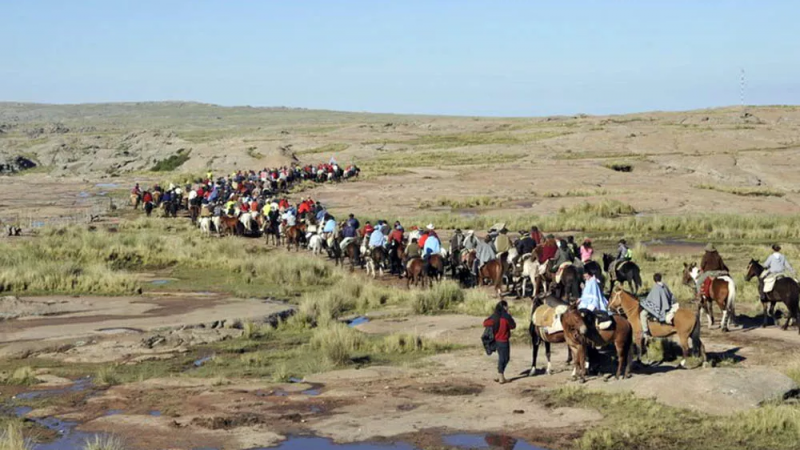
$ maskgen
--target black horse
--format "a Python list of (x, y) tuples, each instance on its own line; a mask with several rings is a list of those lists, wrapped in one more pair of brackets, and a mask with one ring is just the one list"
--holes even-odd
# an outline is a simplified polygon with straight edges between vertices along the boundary
[(603, 253), (603, 260), (604, 270), (608, 273), (611, 280), (609, 291), (613, 293), (614, 283), (618, 281), (621, 285), (627, 282), (631, 291), (635, 294), (637, 294), (642, 285), (639, 267), (635, 263), (628, 261), (626, 263), (617, 265), (614, 275), (609, 270), (611, 265), (616, 259), (611, 255)]
[[(800, 333), (800, 308), (798, 304), (800, 296), (800, 288), (795, 280), (789, 277), (785, 277), (776, 281), (771, 292), (767, 293), (765, 297), (766, 301), (762, 300), (763, 314), (763, 321), (762, 328), (767, 326), (768, 317), (773, 317), (775, 306), (777, 302), (783, 302), (786, 306), (789, 313), (782, 328), (786, 330), (792, 318), (794, 318), (798, 326), (798, 333)], [(764, 269), (757, 260), (752, 259), (748, 265), (748, 271), (745, 280), (749, 281), (754, 277), (758, 278), (759, 289), (759, 293), (763, 292), (764, 284), (764, 280), (760, 277)]]

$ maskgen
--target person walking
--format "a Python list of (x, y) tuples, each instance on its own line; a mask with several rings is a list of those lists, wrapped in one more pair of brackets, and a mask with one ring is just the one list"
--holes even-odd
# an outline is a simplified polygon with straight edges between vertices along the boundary
[(507, 381), (504, 376), (505, 369), (510, 361), (510, 340), (511, 330), (516, 329), (516, 324), (513, 318), (508, 311), (508, 304), (504, 299), (496, 304), (494, 313), (483, 322), (484, 327), (492, 327), (496, 344), (496, 350), (498, 354), (498, 375), (494, 380), (504, 385)]

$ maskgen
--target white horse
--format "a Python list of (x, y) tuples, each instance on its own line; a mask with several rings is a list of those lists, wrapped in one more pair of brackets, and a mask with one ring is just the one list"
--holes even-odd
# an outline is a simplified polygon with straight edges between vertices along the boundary
[(221, 236), (221, 228), (222, 224), (221, 221), (221, 217), (217, 216), (215, 216), (211, 218), (212, 225), (213, 224), (218, 236)]
[(201, 233), (206, 236), (210, 236), (211, 231), (210, 226), (211, 228), (211, 218), (209, 217), (203, 217), (198, 220), (198, 221)]
[(314, 233), (316, 234), (312, 234), (308, 241), (308, 249), (311, 250), (312, 254), (317, 255), (322, 254), (324, 247), (324, 239), (322, 235), (318, 233)]
[(245, 229), (248, 233), (252, 233), (252, 217), (251, 213), (247, 212), (249, 213), (244, 213), (239, 216), (239, 221), (243, 224)]

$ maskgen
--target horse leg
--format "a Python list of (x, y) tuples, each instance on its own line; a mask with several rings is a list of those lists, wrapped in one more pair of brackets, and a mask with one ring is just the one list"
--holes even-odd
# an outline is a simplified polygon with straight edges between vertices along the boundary
[[(551, 343), (546, 340), (544, 341), (545, 345), (545, 351), (547, 363), (546, 371), (544, 372), (548, 375), (552, 375), (553, 374), (552, 370), (551, 357)], [(568, 346), (568, 348), (568, 355), (570, 351)]]
[(685, 333), (679, 333), (680, 344), (682, 351), (682, 359), (680, 363), (680, 368), (685, 368), (686, 360), (689, 356), (689, 334)]
[(789, 325), (792, 318), (796, 317), (796, 312), (792, 310), (795, 308), (789, 307), (787, 304), (788, 313), (786, 319), (786, 321), (782, 329), (785, 331), (786, 330), (787, 330)]
[(536, 363), (538, 351), (541, 341), (536, 328), (532, 323), (529, 328), (529, 332), (532, 340), (532, 362), (531, 367), (529, 372), (529, 376), (535, 376), (536, 372)]
[(768, 319), (770, 316), (769, 307), (769, 303), (767, 302), (762, 302), (763, 317), (762, 328), (763, 328), (767, 327), (768, 323)]

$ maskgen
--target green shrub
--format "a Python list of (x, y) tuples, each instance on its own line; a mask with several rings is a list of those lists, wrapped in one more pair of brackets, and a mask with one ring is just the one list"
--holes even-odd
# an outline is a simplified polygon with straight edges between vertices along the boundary
[(428, 314), (443, 311), (458, 303), (464, 302), (464, 292), (455, 281), (448, 280), (435, 284), (431, 289), (418, 291), (411, 306), (416, 314)]

